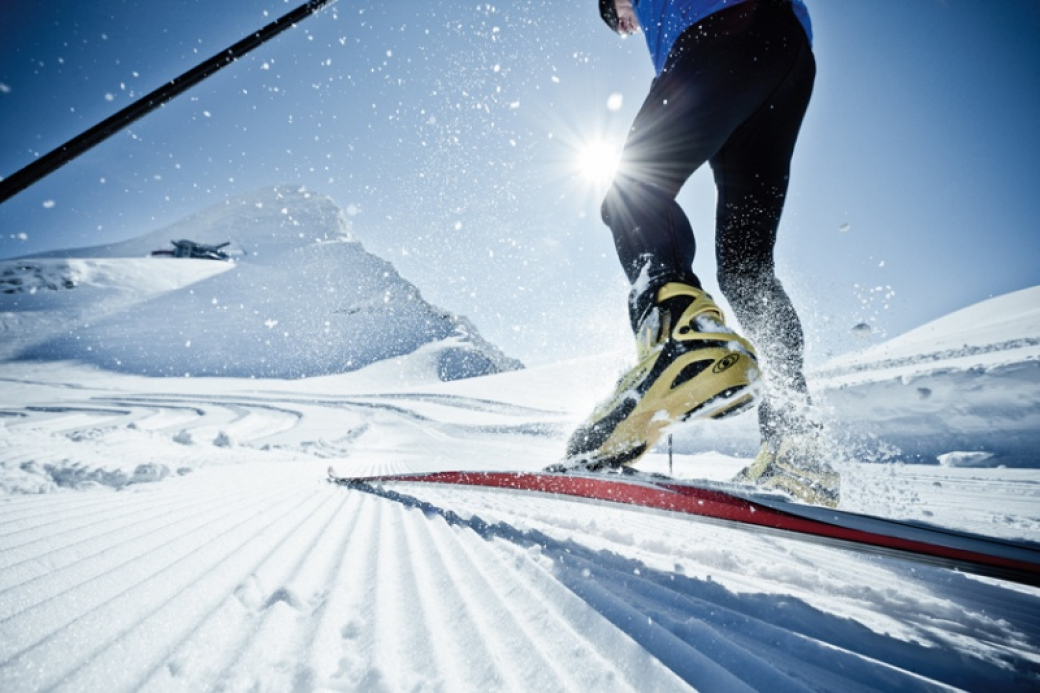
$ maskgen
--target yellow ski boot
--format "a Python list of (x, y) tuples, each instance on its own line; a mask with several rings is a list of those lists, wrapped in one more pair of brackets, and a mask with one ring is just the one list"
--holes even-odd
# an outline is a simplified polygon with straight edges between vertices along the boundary
[(552, 469), (600, 469), (632, 464), (657, 441), (666, 427), (674, 422), (697, 418), (719, 419), (746, 411), (757, 401), (759, 372), (756, 354), (750, 343), (726, 327), (723, 313), (707, 293), (690, 285), (674, 282), (658, 288), (653, 304), (640, 322), (636, 337), (638, 364), (619, 379), (612, 397), (597, 408), (587, 422), (577, 429), (568, 442), (565, 461)]
[(833, 467), (823, 461), (824, 446), (821, 440), (821, 432), (817, 430), (809, 430), (782, 436), (778, 442), (764, 442), (759, 453), (753, 462), (734, 477), (735, 482), (753, 484), (761, 488), (780, 490), (807, 504), (836, 507), (840, 499), (840, 477)]

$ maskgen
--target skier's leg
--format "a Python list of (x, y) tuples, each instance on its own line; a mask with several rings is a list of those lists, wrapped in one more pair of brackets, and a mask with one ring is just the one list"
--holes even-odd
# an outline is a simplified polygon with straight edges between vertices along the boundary
[[(692, 272), (695, 244), (689, 221), (675, 200), (681, 184), (711, 153), (703, 138), (695, 140), (699, 147), (684, 146), (688, 156), (683, 157), (685, 134), (696, 117), (681, 107), (683, 98), (663, 99), (660, 79), (634, 125), (622, 166), (603, 205), (603, 217), (614, 233), (619, 256), (632, 286), (629, 308), (637, 345), (637, 364), (619, 379), (614, 392), (571, 437), (567, 446), (567, 465), (592, 469), (632, 464), (654, 444), (667, 424), (693, 416), (719, 418), (737, 413), (753, 406), (758, 371), (754, 347), (725, 327), (723, 315)], [(665, 103), (676, 107), (662, 112)]]
[(815, 74), (815, 62), (805, 41), (788, 74), (765, 104), (741, 125), (711, 161), (718, 190), (717, 227), (717, 255), (720, 286), (742, 325), (765, 358), (766, 396), (759, 410), (763, 447), (754, 462), (738, 474), (738, 480), (782, 490), (810, 503), (834, 506), (839, 502), (840, 478), (828, 461), (832, 454), (824, 433), (808, 412), (809, 398), (803, 370), (803, 335), (799, 319), (774, 270), (773, 249), (788, 187), (791, 155), (810, 96)]
[(787, 412), (807, 403), (807, 389), (803, 372), (803, 333), (796, 311), (775, 272), (773, 253), (779, 223), (787, 193), (791, 159), (800, 126), (811, 95), (816, 64), (805, 40), (785, 78), (767, 102), (738, 128), (711, 161), (718, 191), (716, 227), (716, 247), (719, 283), (737, 318), (764, 358), (768, 383), (766, 401), (760, 409), (763, 436), (768, 439), (784, 426)]
[[(657, 287), (675, 280), (699, 288), (701, 284), (692, 269), (696, 248), (693, 230), (687, 217), (675, 199), (688, 177), (710, 157), (714, 147), (703, 146), (701, 151), (690, 151), (682, 146), (696, 117), (696, 109), (692, 103), (680, 104), (676, 97), (684, 87), (683, 73), (678, 69), (657, 78), (634, 122), (625, 145), (618, 171), (601, 205), (602, 220), (611, 230), (621, 265), (632, 287), (630, 310), (634, 329), (647, 307), (645, 299)], [(700, 138), (701, 142), (713, 141), (717, 147), (723, 140), (721, 135)]]
[[(662, 72), (654, 82), (630, 129), (617, 174), (602, 204), (603, 221), (610, 227), (621, 264), (633, 288), (633, 323), (644, 313), (655, 288), (674, 280), (700, 288), (700, 283), (692, 269), (696, 247), (690, 222), (675, 199), (688, 178), (723, 147), (737, 128), (759, 109), (785, 77), (805, 35), (787, 4), (760, 0), (745, 3), (717, 13), (685, 31), (677, 41)], [(790, 13), (796, 34), (787, 37), (773, 29), (778, 11)]]
[[(668, 422), (692, 416), (723, 417), (748, 408), (753, 402), (758, 371), (753, 347), (724, 326), (723, 316), (692, 271), (695, 248), (693, 229), (675, 199), (686, 179), (717, 150), (746, 115), (754, 110), (745, 92), (756, 91), (758, 69), (740, 80), (729, 73), (732, 52), (749, 51), (742, 37), (729, 35), (730, 22), (724, 18), (706, 21), (684, 34), (660, 77), (654, 83), (632, 126), (617, 174), (602, 206), (603, 219), (612, 230), (620, 261), (632, 285), (630, 315), (637, 338), (638, 364), (620, 379), (614, 392), (571, 437), (567, 447), (568, 464), (590, 468), (632, 463), (652, 445)], [(743, 20), (746, 13), (719, 13)], [(761, 99), (770, 90), (757, 88)]]
[[(631, 312), (640, 362), (620, 379), (614, 393), (572, 437), (568, 445), (568, 458), (589, 467), (629, 464), (651, 446), (667, 423), (692, 416), (719, 418), (741, 411), (753, 403), (758, 371), (754, 349), (724, 325), (722, 313), (701, 289), (692, 268), (695, 247), (691, 225), (674, 199), (693, 171), (719, 151), (735, 132), (774, 93), (787, 74), (800, 46), (793, 38), (772, 36), (770, 27), (784, 4), (762, 0), (745, 3), (711, 16), (682, 34), (637, 116), (625, 146), (620, 169), (603, 204), (603, 217), (613, 233), (621, 264), (633, 286)], [(805, 33), (795, 24), (803, 42)]]

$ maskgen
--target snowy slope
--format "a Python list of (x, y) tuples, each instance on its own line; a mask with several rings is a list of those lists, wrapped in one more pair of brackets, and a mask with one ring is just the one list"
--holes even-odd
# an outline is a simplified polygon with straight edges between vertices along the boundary
[(942, 455), (944, 461), (1037, 467), (1040, 463), (1040, 325), (1040, 287), (1034, 287), (972, 305), (863, 352), (835, 359), (814, 375), (814, 382), (833, 418), (849, 434), (895, 446), (903, 456), (933, 462)]
[[(368, 253), (350, 236), (345, 218), (326, 197), (288, 188), (273, 188), (232, 199), (167, 228), (120, 244), (54, 253), (0, 263), (0, 318), (5, 338), (0, 356), (42, 361), (77, 360), (117, 371), (149, 375), (213, 375), (294, 378), (355, 370), (376, 361), (413, 352), (423, 345), (439, 341), (443, 348), (435, 366), (444, 380), (518, 368), (520, 364), (481, 339), (473, 325), (424, 302), (417, 288), (399, 276), (390, 264)], [(149, 250), (169, 247), (169, 240), (182, 238), (210, 244), (230, 241), (235, 263), (147, 257)]]
[[(411, 355), (350, 374), (303, 380), (158, 379), (112, 374), (66, 363), (2, 365), (0, 468), (7, 495), (0, 503), (0, 686), (4, 690), (197, 690), (210, 688), (280, 690), (688, 690), (933, 690), (940, 682), (967, 689), (1032, 690), (1040, 681), (1039, 590), (652, 514), (492, 491), (411, 488), (404, 504), (325, 484), (325, 467), (358, 474), (445, 468), (536, 469), (557, 458), (580, 398), (567, 394), (593, 379), (578, 362), (449, 383), (402, 384)], [(1019, 539), (1040, 540), (1040, 476), (1034, 471), (865, 464), (845, 466), (845, 506)], [(745, 461), (716, 454), (679, 457), (679, 475), (726, 479)], [(655, 454), (643, 468), (664, 469), (666, 459)]]
[(983, 301), (940, 318), (883, 343), (857, 353), (835, 358), (827, 367), (831, 369), (863, 370), (867, 368), (876, 369), (879, 363), (891, 367), (898, 363), (926, 363), (930, 361), (1002, 352), (1005, 356), (993, 358), (995, 362), (1021, 360), (1016, 350), (1040, 346), (1040, 287), (1033, 287)]

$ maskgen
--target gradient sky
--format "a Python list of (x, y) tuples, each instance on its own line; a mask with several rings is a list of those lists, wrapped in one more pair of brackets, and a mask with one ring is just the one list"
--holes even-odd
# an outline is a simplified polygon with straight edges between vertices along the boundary
[[(604, 183), (580, 175), (577, 162), (584, 146), (601, 139), (617, 148), (654, 75), (641, 36), (620, 40), (599, 23), (595, 2), (458, 3), (453, 0), (339, 1), (0, 206), (0, 258), (132, 238), (238, 193), (280, 183), (301, 184), (349, 208), (355, 236), (371, 251), (389, 260), (435, 304), (470, 317), (486, 337), (529, 364), (612, 350), (626, 340), (625, 286), (609, 233), (597, 217)], [(851, 327), (867, 321), (876, 341), (988, 297), (1040, 283), (1040, 0), (807, 0), (814, 26), (819, 79), (794, 160), (792, 188), (777, 251), (779, 270), (806, 323), (812, 363), (861, 344)], [(53, 0), (0, 6), (0, 175), (7, 175), (300, 3), (275, 0)], [(713, 290), (713, 191), (708, 170), (698, 172), (680, 195), (703, 249), (694, 267)]]

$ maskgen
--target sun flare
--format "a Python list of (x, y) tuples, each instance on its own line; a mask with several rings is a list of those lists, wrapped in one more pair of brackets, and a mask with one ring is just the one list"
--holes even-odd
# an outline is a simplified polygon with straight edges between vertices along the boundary
[(620, 146), (612, 142), (602, 139), (593, 139), (582, 143), (577, 149), (574, 164), (577, 173), (583, 180), (598, 186), (608, 184), (612, 179), (618, 166), (620, 155)]

